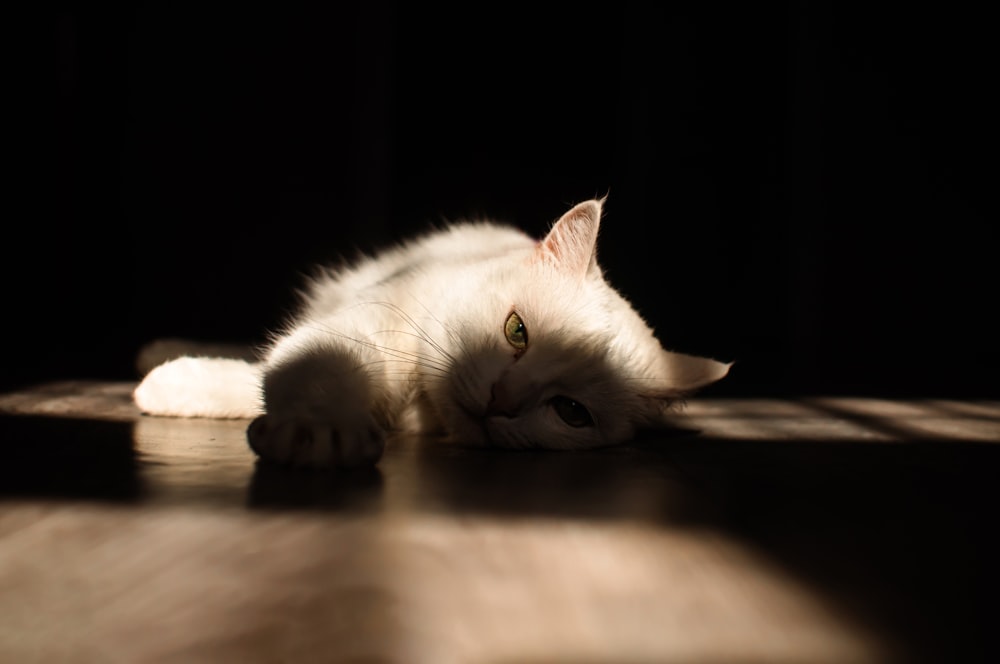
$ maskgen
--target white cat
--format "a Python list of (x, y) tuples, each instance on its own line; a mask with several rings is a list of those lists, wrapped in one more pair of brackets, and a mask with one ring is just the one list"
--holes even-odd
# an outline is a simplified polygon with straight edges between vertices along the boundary
[(595, 256), (603, 199), (579, 203), (560, 218), (540, 243), (515, 229), (486, 222), (457, 224), (424, 236), (346, 268), (324, 272), (309, 284), (300, 314), (270, 343), (260, 362), (204, 357), (182, 357), (152, 369), (133, 393), (142, 411), (155, 415), (198, 417), (255, 417), (247, 432), (250, 446), (263, 458), (294, 465), (319, 467), (376, 463), (382, 454), (386, 432), (393, 429), (443, 433), (457, 442), (513, 448), (581, 449), (622, 443), (639, 429), (660, 426), (671, 402), (727, 375), (730, 364), (664, 350), (634, 308), (606, 282)]

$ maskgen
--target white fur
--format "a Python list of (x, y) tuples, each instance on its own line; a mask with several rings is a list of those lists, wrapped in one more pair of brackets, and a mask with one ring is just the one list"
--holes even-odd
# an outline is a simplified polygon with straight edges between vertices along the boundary
[[(459, 442), (515, 447), (583, 448), (624, 442), (640, 427), (658, 425), (669, 401), (724, 377), (730, 365), (664, 350), (632, 306), (606, 282), (597, 263), (595, 249), (603, 201), (587, 201), (568, 211), (539, 243), (513, 228), (487, 223), (458, 224), (427, 235), (346, 268), (322, 273), (310, 283), (301, 314), (273, 339), (261, 366), (243, 363), (244, 370), (218, 360), (176, 360), (151, 372), (136, 391), (136, 401), (148, 413), (187, 416), (251, 416), (259, 412), (261, 393), (265, 412), (249, 429), (249, 443), (261, 456), (289, 463), (314, 466), (368, 464), (379, 459), (386, 430), (408, 426), (423, 431), (442, 430)], [(573, 427), (562, 420), (553, 404), (556, 397), (567, 397), (586, 406), (595, 425)], [(527, 327), (528, 347), (518, 351), (505, 338), (504, 323), (515, 310)], [(249, 389), (249, 378), (260, 375), (259, 392)]]
[(153, 369), (136, 389), (133, 396), (136, 403), (143, 411), (152, 414), (168, 416), (222, 418), (236, 418), (255, 417), (263, 413), (263, 405), (260, 396), (260, 369), (258, 365), (235, 359), (181, 357), (165, 363)]

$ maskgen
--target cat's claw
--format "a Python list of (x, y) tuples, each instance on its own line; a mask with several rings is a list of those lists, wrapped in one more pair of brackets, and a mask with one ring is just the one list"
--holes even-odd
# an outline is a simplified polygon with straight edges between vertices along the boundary
[(385, 433), (374, 421), (353, 427), (341, 427), (319, 422), (306, 422), (296, 419), (266, 414), (254, 419), (247, 431), (248, 445), (262, 458), (289, 466), (317, 468), (350, 467), (368, 466), (376, 464), (381, 457), (385, 444)]

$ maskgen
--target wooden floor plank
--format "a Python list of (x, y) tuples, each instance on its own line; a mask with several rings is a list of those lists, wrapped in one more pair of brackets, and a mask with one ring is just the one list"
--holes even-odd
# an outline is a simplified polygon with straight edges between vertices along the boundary
[(992, 631), (997, 584), (995, 531), (1000, 449), (1000, 402), (847, 398), (695, 400), (677, 418), (678, 431), (617, 448), (576, 453), (495, 451), (451, 446), (432, 439), (394, 437), (378, 467), (359, 472), (310, 473), (259, 464), (245, 445), (245, 422), (141, 417), (129, 401), (130, 384), (71, 382), (0, 396), (0, 661), (134, 662), (301, 661), (477, 662), (853, 662), (988, 661), (999, 652)]

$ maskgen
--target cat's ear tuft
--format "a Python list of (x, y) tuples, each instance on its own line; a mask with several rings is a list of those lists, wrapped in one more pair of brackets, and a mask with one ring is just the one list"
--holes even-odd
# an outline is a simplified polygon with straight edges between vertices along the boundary
[(561, 270), (582, 278), (590, 270), (597, 269), (596, 244), (600, 222), (603, 199), (587, 201), (576, 205), (562, 216), (553, 226), (545, 238), (540, 242), (536, 251), (536, 259), (552, 263)]
[(661, 369), (665, 382), (666, 392), (671, 396), (684, 396), (692, 393), (725, 377), (731, 368), (732, 363), (725, 363), (713, 359), (684, 354), (670, 351), (663, 351), (661, 357)]

